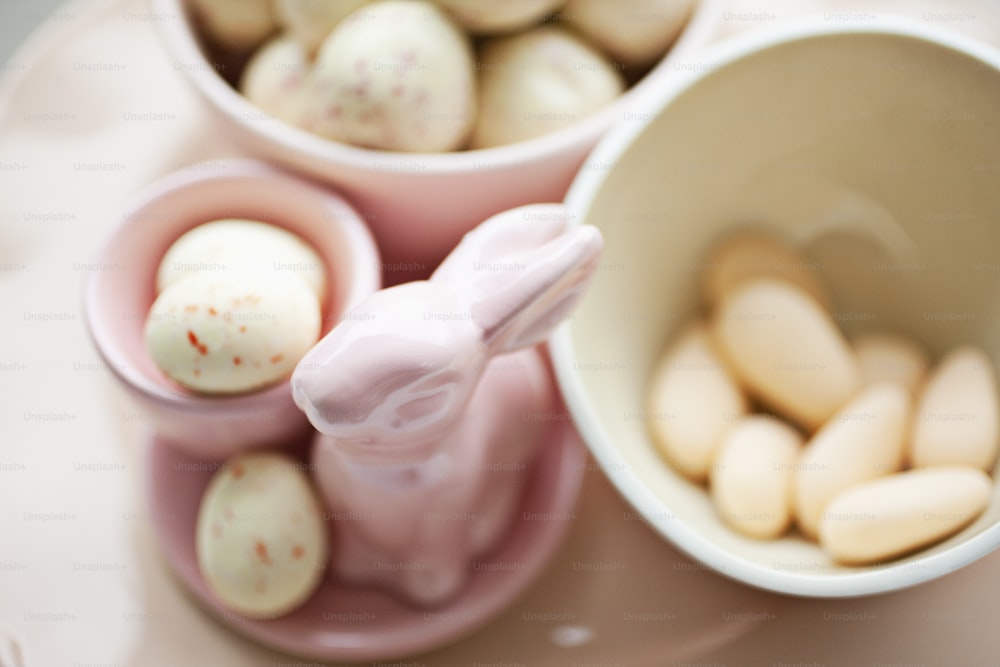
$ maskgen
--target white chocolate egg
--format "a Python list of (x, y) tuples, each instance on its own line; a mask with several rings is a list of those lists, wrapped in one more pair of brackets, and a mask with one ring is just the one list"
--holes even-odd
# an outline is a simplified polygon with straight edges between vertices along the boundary
[(271, 0), (189, 0), (188, 2), (195, 20), (211, 42), (229, 51), (243, 53), (251, 51), (262, 43), (268, 36), (276, 31), (278, 26)]
[(545, 25), (522, 33), (490, 39), (481, 47), (478, 64), (480, 89), (479, 115), (472, 139), (472, 148), (485, 148), (503, 145), (534, 138), (571, 125), (586, 118), (607, 105), (622, 93), (625, 85), (621, 73), (599, 52), (568, 30), (557, 26)]
[(305, 282), (293, 275), (269, 274), (264, 276), (240, 272), (202, 272), (182, 279), (166, 288), (153, 303), (145, 323), (145, 343), (150, 356), (163, 373), (184, 387), (204, 393), (241, 393), (270, 385), (290, 375), (298, 361), (317, 340), (321, 329), (321, 312), (315, 296)]
[(809, 440), (798, 461), (795, 482), (795, 514), (798, 525), (806, 536), (815, 536), (826, 506), (839, 493), (862, 482), (897, 472), (903, 464), (905, 444), (912, 408), (910, 394), (898, 384), (886, 383), (866, 389), (834, 416)]
[(475, 119), (476, 104), (472, 52), (468, 37), (435, 5), (418, 0), (387, 0), (364, 6), (342, 20), (321, 46), (317, 55), (312, 79), (310, 117), (304, 121), (303, 128), (328, 138), (370, 148), (409, 152), (442, 152), (460, 148), (466, 141)]
[(684, 28), (698, 0), (573, 0), (569, 0), (562, 13), (570, 24), (617, 61), (634, 66), (648, 65), (665, 54)]
[(695, 481), (706, 480), (716, 451), (725, 433), (748, 409), (746, 398), (712, 348), (705, 327), (699, 324), (688, 327), (669, 348), (654, 369), (648, 393), (646, 421), (651, 435), (665, 458), (680, 472)]
[(309, 100), (307, 82), (312, 66), (304, 49), (299, 42), (287, 35), (279, 35), (266, 43), (256, 51), (243, 70), (239, 84), (239, 90), (246, 98), (267, 114), (291, 124), (299, 124), (306, 114)]
[(978, 468), (944, 466), (910, 471), (877, 479), (851, 488), (836, 496), (827, 506), (819, 526), (820, 545), (836, 560), (849, 565), (873, 564), (895, 558), (939, 541), (957, 532), (981, 514), (988, 505), (992, 490), (991, 479)]
[(266, 452), (236, 456), (214, 475), (201, 500), (196, 527), (196, 556), (201, 574), (212, 593), (226, 608), (255, 619), (265, 619), (280, 616), (292, 611), (306, 601), (320, 583), (327, 560), (329, 540), (320, 502), (301, 466), (283, 455)]
[(854, 356), (846, 340), (827, 312), (809, 295), (792, 284), (773, 280), (758, 280), (744, 284), (732, 292), (717, 309), (714, 324), (715, 341), (734, 372), (752, 393), (779, 412), (811, 431), (816, 429), (850, 399), (860, 387), (860, 376)]
[(726, 434), (718, 449), (710, 474), (710, 490), (712, 499), (718, 513), (729, 526), (746, 535), (760, 539), (770, 539), (778, 537), (788, 529), (792, 520), (793, 486), (797, 459), (804, 439), (799, 432), (779, 420), (761, 416), (751, 416), (738, 421)]
[(910, 460), (914, 467), (955, 464), (966, 465), (990, 471), (996, 462), (1000, 440), (1000, 419), (996, 378), (991, 360), (980, 348), (965, 346), (954, 350), (938, 363), (927, 380), (919, 399), (913, 429)]
[(341, 20), (370, 0), (274, 0), (278, 20), (302, 47), (309, 53), (314, 53)]
[(828, 309), (830, 299), (817, 273), (819, 266), (805, 257), (790, 245), (779, 239), (759, 232), (744, 232), (730, 236), (712, 248), (704, 262), (703, 294), (709, 307), (716, 307), (736, 288), (752, 280), (769, 278), (782, 280), (793, 284), (807, 293)]
[(913, 340), (900, 335), (886, 332), (873, 332), (857, 336), (852, 343), (861, 376), (862, 386), (869, 386), (882, 382), (896, 382), (912, 393), (916, 392), (926, 373), (930, 363), (927, 354), (922, 347)]
[(226, 219), (202, 224), (188, 231), (177, 239), (168, 249), (161, 260), (157, 273), (157, 292), (162, 291), (171, 285), (193, 274), (207, 272), (221, 275), (227, 272), (253, 273), (263, 277), (274, 274), (296, 276), (307, 284), (321, 303), (326, 298), (326, 269), (323, 261), (315, 250), (299, 236), (279, 226), (250, 220)]
[(525, 28), (549, 18), (567, 0), (504, 0), (500, 2), (485, 2), (481, 0), (434, 0), (434, 2), (444, 8), (458, 24), (472, 33), (481, 34), (508, 32)]

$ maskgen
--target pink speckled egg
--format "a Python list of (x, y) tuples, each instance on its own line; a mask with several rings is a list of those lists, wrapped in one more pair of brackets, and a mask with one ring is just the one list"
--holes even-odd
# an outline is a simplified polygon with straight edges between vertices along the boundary
[(634, 66), (648, 65), (666, 53), (683, 29), (692, 13), (697, 0), (617, 0), (613, 3), (606, 0), (568, 0), (563, 14), (566, 20), (591, 41), (617, 61)]
[(484, 2), (480, 0), (434, 0), (435, 3), (446, 9), (453, 18), (464, 28), (476, 34), (485, 34), (505, 32), (526, 28), (545, 19), (547, 15), (555, 12), (567, 0), (506, 0), (502, 2)]
[(184, 387), (204, 393), (239, 393), (267, 386), (290, 375), (297, 362), (318, 339), (321, 326), (320, 303), (307, 283), (294, 275), (284, 274), (261, 275), (247, 272), (203, 272), (181, 279), (161, 292), (150, 309), (145, 324), (145, 341), (150, 356), (163, 373)]
[(303, 116), (309, 102), (306, 83), (312, 66), (304, 47), (290, 36), (284, 34), (273, 38), (256, 51), (243, 71), (239, 83), (239, 91), (263, 111), (281, 120), (294, 124)]
[(472, 141), (472, 148), (488, 148), (530, 139), (574, 124), (599, 110), (617, 98), (624, 90), (623, 76), (603, 55), (566, 29), (547, 25), (518, 34), (493, 39), (485, 43), (480, 53), (480, 110)]
[(325, 137), (365, 147), (404, 152), (441, 152), (457, 149), (465, 143), (475, 118), (475, 86), (471, 46), (465, 34), (435, 5), (417, 0), (388, 0), (363, 7), (344, 19), (322, 45), (317, 55), (311, 86), (311, 116), (302, 127)]
[(204, 32), (215, 45), (232, 52), (249, 52), (260, 44), (278, 28), (271, 0), (188, 0), (193, 15), (200, 24)]
[(253, 220), (237, 219), (222, 219), (201, 224), (187, 231), (171, 244), (159, 264), (156, 277), (156, 287), (159, 292), (191, 275), (204, 272), (250, 272), (258, 275), (277, 274), (295, 275), (307, 283), (321, 303), (325, 301), (327, 292), (327, 272), (324, 262), (315, 249), (299, 236), (280, 226)]
[(224, 605), (235, 612), (262, 619), (280, 616), (293, 610), (307, 599), (320, 583), (327, 559), (328, 539), (320, 503), (301, 466), (285, 456), (272, 452), (237, 455), (214, 475), (201, 500), (196, 527), (196, 550), (199, 569), (212, 594)]
[(369, 0), (274, 0), (278, 19), (299, 44), (310, 53), (314, 53), (341, 20)]

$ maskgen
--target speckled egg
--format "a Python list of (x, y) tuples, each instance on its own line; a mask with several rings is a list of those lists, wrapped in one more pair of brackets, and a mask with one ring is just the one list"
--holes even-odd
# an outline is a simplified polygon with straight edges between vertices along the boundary
[(216, 473), (202, 497), (196, 525), (196, 556), (201, 574), (212, 593), (227, 609), (258, 619), (277, 617), (292, 611), (306, 601), (320, 583), (328, 555), (328, 537), (320, 503), (301, 465), (283, 455), (266, 452), (236, 456)]
[(308, 52), (313, 53), (342, 19), (366, 3), (369, 0), (274, 0), (278, 19), (299, 44)]
[(618, 62), (636, 66), (647, 65), (664, 55), (683, 29), (698, 0), (617, 0), (613, 3), (606, 0), (569, 0), (563, 12), (568, 22)]
[(293, 275), (272, 274), (264, 275), (229, 271), (196, 273), (169, 286), (155, 299), (145, 322), (145, 343), (150, 356), (163, 373), (184, 387), (204, 393), (240, 393), (264, 387), (287, 377), (304, 354), (318, 339), (321, 328), (321, 313), (315, 295), (305, 282)]
[(188, 4), (195, 20), (211, 42), (224, 49), (235, 52), (248, 52), (259, 45), (278, 28), (272, 0), (188, 0)]
[(615, 99), (624, 89), (623, 77), (604, 56), (566, 29), (548, 25), (511, 36), (492, 39), (486, 42), (480, 52), (480, 103), (478, 119), (471, 142), (473, 148), (487, 148), (529, 139), (569, 126), (589, 116)]
[(157, 288), (158, 292), (191, 275), (205, 272), (219, 274), (235, 271), (265, 275), (291, 275), (302, 279), (322, 303), (327, 292), (325, 264), (316, 251), (299, 236), (279, 226), (261, 222), (237, 219), (225, 219), (202, 224), (193, 228), (178, 238), (164, 254), (157, 271)]
[(467, 37), (436, 5), (416, 0), (388, 0), (365, 6), (343, 19), (318, 50), (312, 81), (312, 116), (301, 126), (322, 136), (364, 147), (405, 152), (442, 152), (459, 148), (465, 143), (475, 118), (475, 85), (471, 47)]
[(502, 2), (484, 2), (480, 0), (434, 0), (435, 3), (446, 9), (456, 22), (472, 33), (481, 34), (506, 32), (526, 28), (547, 18), (566, 2), (566, 0), (506, 0)]
[(287, 35), (279, 35), (266, 43), (256, 51), (243, 70), (238, 87), (242, 94), (265, 113), (292, 124), (298, 124), (306, 111), (309, 99), (306, 84), (312, 65), (304, 48), (299, 42)]

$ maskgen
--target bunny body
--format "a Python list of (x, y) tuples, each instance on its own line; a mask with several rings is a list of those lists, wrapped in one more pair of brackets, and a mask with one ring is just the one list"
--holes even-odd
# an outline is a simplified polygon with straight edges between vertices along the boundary
[(468, 234), (428, 280), (382, 289), (357, 307), (301, 360), (291, 380), (294, 399), (319, 432), (312, 453), (319, 490), (337, 521), (337, 542), (331, 553), (333, 571), (344, 581), (384, 586), (418, 605), (439, 604), (456, 594), (471, 573), (473, 561), (495, 546), (514, 519), (535, 457), (557, 419), (557, 392), (545, 358), (537, 347), (576, 302), (597, 265), (601, 249), (600, 234), (588, 226), (568, 230), (562, 209), (535, 206), (531, 217), (518, 208), (493, 217)]
[(469, 565), (496, 545), (517, 515), (520, 499), (534, 459), (557, 415), (553, 412), (555, 391), (547, 365), (537, 348), (500, 356), (488, 364), (463, 416), (429, 459), (415, 463), (381, 466), (361, 462), (338, 446), (334, 437), (320, 434), (314, 444), (313, 461), (319, 486), (333, 515), (346, 518), (338, 527), (333, 569), (342, 580), (358, 584), (375, 584), (400, 593), (418, 603), (433, 604), (447, 599), (459, 589), (471, 571)]

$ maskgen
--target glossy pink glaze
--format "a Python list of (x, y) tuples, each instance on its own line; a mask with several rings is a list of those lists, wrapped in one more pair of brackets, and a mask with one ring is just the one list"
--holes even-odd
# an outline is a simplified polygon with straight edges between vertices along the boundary
[(294, 404), (287, 380), (263, 390), (232, 396), (204, 396), (181, 388), (163, 375), (148, 356), (143, 339), (143, 322), (154, 297), (155, 271), (165, 250), (179, 235), (199, 224), (220, 218), (243, 217), (277, 224), (303, 237), (317, 250), (327, 265), (330, 287), (324, 310), (323, 331), (331, 329), (344, 313), (380, 287), (380, 259), (372, 237), (350, 204), (335, 194), (255, 160), (221, 160), (174, 172), (140, 192), (127, 204), (113, 232), (103, 244), (96, 262), (114, 269), (91, 273), (84, 292), (87, 327), (97, 350), (153, 429), (165, 440), (199, 458), (220, 461), (239, 450), (273, 445), (307, 434), (308, 422)]
[(386, 587), (419, 604), (439, 604), (455, 595), (468, 578), (470, 561), (495, 546), (512, 519), (531, 463), (541, 443), (550, 437), (552, 423), (567, 419), (557, 411), (556, 391), (542, 356), (536, 347), (577, 301), (596, 268), (603, 244), (595, 229), (583, 226), (567, 231), (565, 210), (558, 205), (538, 205), (511, 210), (489, 219), (466, 236), (429, 280), (384, 289), (359, 305), (303, 358), (292, 377), (293, 396), (320, 434), (312, 453), (318, 487), (330, 509), (359, 519), (338, 526), (338, 544), (331, 557), (335, 573), (348, 582)]

